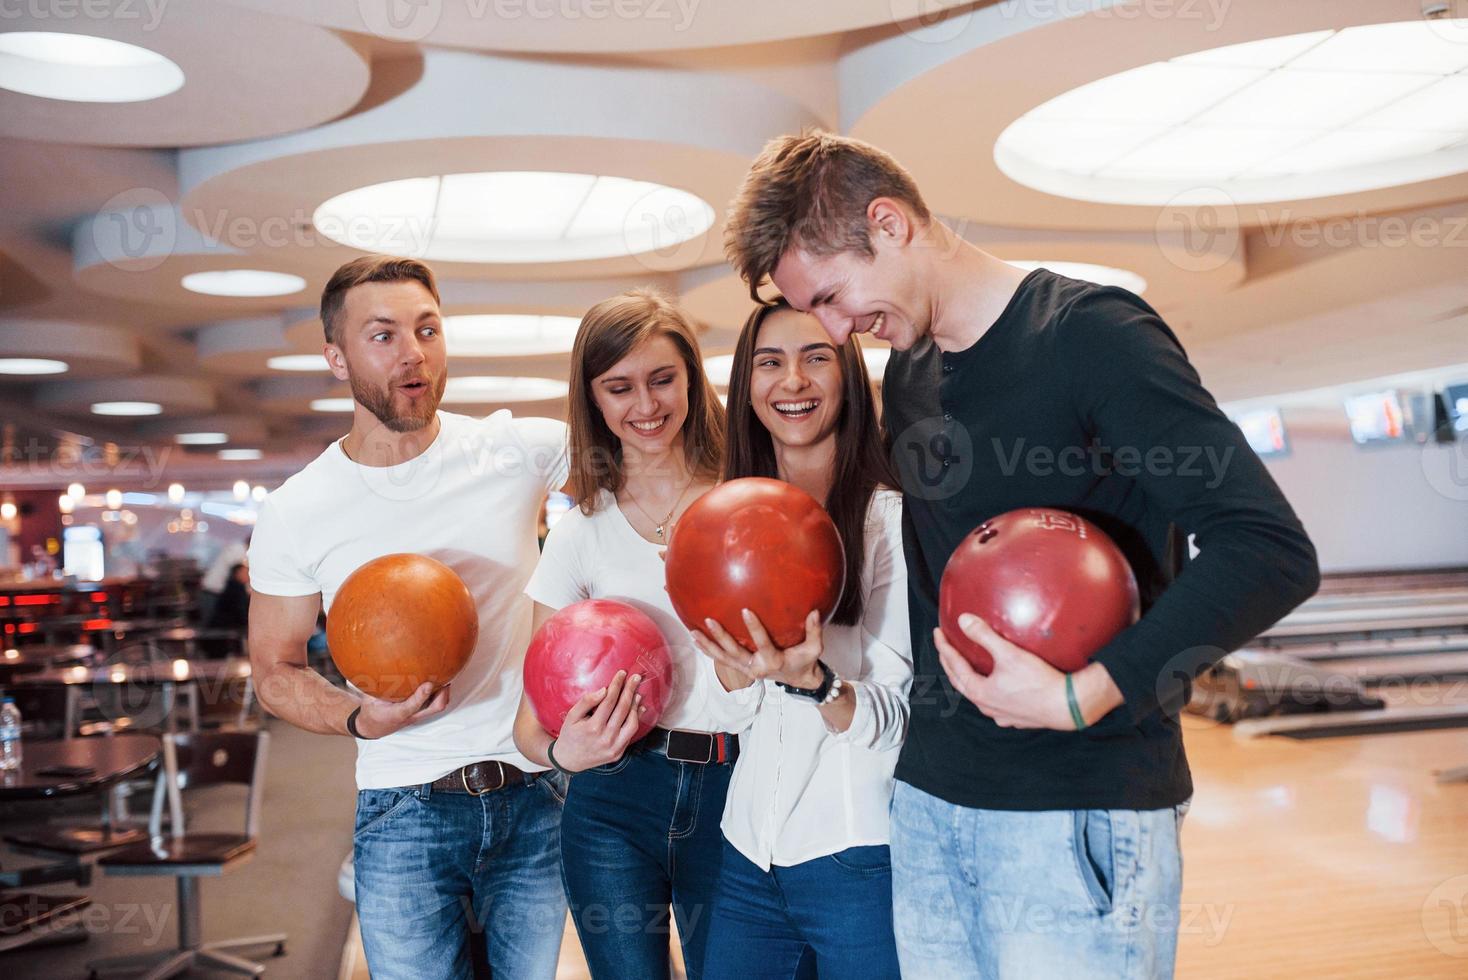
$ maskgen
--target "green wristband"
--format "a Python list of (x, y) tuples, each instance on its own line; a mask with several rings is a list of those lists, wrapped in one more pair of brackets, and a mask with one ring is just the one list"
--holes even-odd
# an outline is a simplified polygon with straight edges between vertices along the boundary
[(1072, 674), (1067, 674), (1065, 680), (1066, 694), (1069, 710), (1077, 731), (1083, 731), (1088, 727), (1079, 706), (1074, 689)]

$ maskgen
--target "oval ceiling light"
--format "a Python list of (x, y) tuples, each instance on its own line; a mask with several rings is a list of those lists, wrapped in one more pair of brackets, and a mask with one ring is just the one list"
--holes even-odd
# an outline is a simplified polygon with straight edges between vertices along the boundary
[(328, 398), (320, 398), (312, 400), (309, 406), (312, 411), (331, 413), (348, 413), (354, 410), (354, 399), (350, 397), (332, 397)]
[(1140, 296), (1148, 285), (1144, 277), (1128, 270), (1092, 263), (1060, 261), (1004, 260), (1012, 265), (1028, 270), (1043, 268), (1062, 276), (1108, 286), (1120, 286)]
[(177, 444), (189, 446), (216, 445), (228, 442), (228, 434), (221, 432), (186, 432), (175, 435), (174, 440)]
[(266, 364), (267, 368), (274, 370), (293, 372), (305, 372), (326, 371), (330, 368), (322, 354), (294, 354), (292, 355), (279, 355), (268, 358)]
[(103, 401), (90, 404), (90, 409), (93, 414), (107, 416), (121, 416), (132, 417), (157, 415), (162, 413), (162, 405), (156, 402), (140, 401)]
[(229, 297), (263, 297), (287, 295), (299, 292), (307, 286), (304, 278), (291, 274), (273, 271), (246, 269), (231, 269), (190, 273), (182, 277), (181, 284), (186, 290), (206, 295)]
[(589, 260), (628, 256), (674, 246), (703, 234), (714, 224), (715, 210), (694, 194), (664, 185), (618, 177), (542, 171), (504, 171), (409, 178), (366, 186), (334, 196), (315, 209), (314, 226), (327, 238), (356, 249), (442, 261), (478, 263), (532, 263)]
[(44, 358), (0, 358), (0, 374), (16, 376), (31, 376), (50, 375), (64, 373), (69, 369), (69, 365), (64, 361)]
[(31, 96), (74, 102), (122, 103), (147, 101), (169, 95), (184, 86), (184, 73), (177, 64), (162, 55), (139, 46), (105, 38), (79, 34), (48, 32), (11, 32), (0, 35), (0, 88)]
[(262, 451), (258, 449), (242, 448), (218, 450), (217, 458), (226, 461), (247, 461), (258, 460), (262, 458)]
[(497, 314), (448, 315), (445, 319), (446, 344), (450, 357), (482, 357), (539, 355), (565, 353), (571, 351), (580, 322), (577, 317)]
[(442, 402), (449, 404), (476, 404), (510, 402), (544, 401), (564, 397), (569, 389), (566, 382), (546, 378), (497, 376), (470, 376), (448, 379)]
[(1236, 203), (1286, 200), (1356, 192), (1441, 177), (1468, 169), (1468, 20), (1395, 22), (1277, 37), (1212, 49), (1138, 67), (1073, 89), (1031, 110), (1006, 128), (995, 143), (995, 163), (1011, 179), (1051, 194), (1104, 203), (1159, 204), (1206, 186)]

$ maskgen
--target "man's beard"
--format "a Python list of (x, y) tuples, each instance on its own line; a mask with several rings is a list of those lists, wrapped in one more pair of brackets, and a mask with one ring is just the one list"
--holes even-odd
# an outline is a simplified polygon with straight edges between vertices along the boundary
[(435, 385), (431, 399), (424, 401), (408, 414), (398, 414), (393, 408), (391, 386), (376, 386), (354, 375), (349, 375), (349, 381), (354, 399), (365, 407), (389, 430), (398, 433), (415, 432), (427, 426), (433, 419), (444, 392), (447, 378), (446, 374), (439, 377)]

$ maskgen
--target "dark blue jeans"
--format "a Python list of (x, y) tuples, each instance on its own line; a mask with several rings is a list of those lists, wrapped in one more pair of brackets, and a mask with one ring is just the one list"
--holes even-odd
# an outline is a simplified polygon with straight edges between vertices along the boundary
[(471, 976), (470, 934), (483, 931), (488, 961), (494, 975), (527, 980), (554, 978), (564, 926), (565, 902), (557, 867), (561, 797), (560, 778), (548, 775), (529, 785), (513, 786), (477, 797), (460, 793), (434, 792), (428, 787), (360, 790), (354, 838), (354, 864), (357, 909), (367, 962), (374, 980), (462, 980)]
[(562, 872), (572, 914), (590, 972), (594, 980), (658, 980), (669, 976), (669, 905), (676, 920), (689, 980), (700, 979), (722, 856), (721, 819), (732, 765), (674, 762), (659, 753), (648, 751), (628, 754), (614, 763), (573, 776), (563, 812), (561, 832)]
[(889, 848), (884, 845), (855, 847), (788, 867), (773, 866), (767, 873), (726, 843), (723, 868), (705, 962), (704, 980), (791, 980), (797, 978), (896, 980), (899, 970), (892, 915), (892, 884)]

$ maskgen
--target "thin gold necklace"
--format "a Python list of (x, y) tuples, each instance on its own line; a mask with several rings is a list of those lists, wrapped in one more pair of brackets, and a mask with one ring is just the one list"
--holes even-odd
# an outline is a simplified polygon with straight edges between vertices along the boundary
[(674, 513), (694, 480), (692, 473), (666, 516), (660, 521), (655, 520), (640, 504), (630, 489), (630, 486), (625, 488), (628, 498), (644, 517), (655, 525), (655, 533), (660, 543), (665, 541), (665, 530)]

